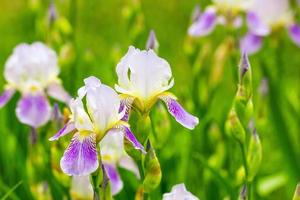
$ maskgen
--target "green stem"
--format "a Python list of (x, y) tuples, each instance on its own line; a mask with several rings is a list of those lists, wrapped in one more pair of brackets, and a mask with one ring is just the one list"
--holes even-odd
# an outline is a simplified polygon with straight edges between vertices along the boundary
[(251, 181), (248, 181), (248, 173), (249, 175), (248, 169), (248, 165), (246, 155), (246, 151), (245, 146), (243, 142), (239, 141), (239, 145), (241, 150), (242, 156), (243, 165), (245, 170), (245, 180), (247, 188), (247, 194), (248, 198), (246, 199), (251, 200), (251, 192), (252, 188), (251, 185)]

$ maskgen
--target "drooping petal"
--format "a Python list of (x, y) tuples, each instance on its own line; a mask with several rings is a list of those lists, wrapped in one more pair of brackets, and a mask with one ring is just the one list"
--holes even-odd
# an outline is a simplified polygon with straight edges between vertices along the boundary
[(1, 108), (6, 105), (7, 102), (11, 99), (15, 92), (16, 91), (12, 89), (8, 89), (6, 90), (1, 94), (0, 99), (0, 108)]
[(143, 146), (144, 145), (139, 144), (141, 143), (139, 142), (131, 131), (129, 127), (125, 126), (123, 126), (122, 129), (123, 129), (125, 138), (134, 146), (134, 148), (139, 150), (143, 153), (146, 154), (146, 152)]
[(246, 53), (250, 55), (255, 53), (261, 48), (262, 44), (262, 37), (260, 36), (258, 36), (249, 32), (240, 40), (240, 47), (241, 51)]
[(162, 99), (165, 103), (169, 112), (176, 120), (178, 122), (185, 127), (189, 129), (194, 129), (197, 124), (199, 123), (199, 119), (185, 111), (183, 107), (178, 103), (173, 95), (168, 95), (168, 94), (166, 95), (162, 95), (158, 98)]
[(19, 101), (16, 109), (16, 113), (19, 120), (23, 123), (31, 126), (36, 128), (37, 127), (44, 125), (50, 119), (51, 115), (51, 108), (47, 99), (44, 95), (40, 94), (42, 95), (31, 95), (23, 96)]
[(289, 28), (289, 34), (293, 42), (299, 47), (300, 47), (300, 25), (296, 24), (292, 24)]
[(98, 167), (99, 166), (97, 153), (96, 146), (96, 135), (92, 133), (88, 135), (83, 135), (79, 132), (74, 135), (70, 144), (64, 154), (60, 162), (60, 164), (62, 171), (68, 175), (79, 176), (88, 175), (95, 171)]
[(262, 21), (261, 20), (256, 14), (256, 13), (250, 11), (250, 12), (247, 13), (247, 22), (249, 30), (256, 35), (261, 36), (265, 36), (269, 34), (270, 32), (270, 28)]
[(78, 199), (93, 200), (93, 196), (94, 194), (92, 185), (90, 181), (90, 176), (86, 175), (88, 176), (73, 176), (72, 179), (71, 187), (70, 191), (72, 199)]
[(120, 192), (123, 187), (123, 183), (117, 170), (115, 166), (116, 165), (107, 164), (103, 164), (105, 170), (111, 183), (111, 189), (112, 195), (114, 195)]
[(53, 136), (50, 138), (49, 137), (49, 141), (57, 140), (61, 137), (68, 134), (69, 133), (75, 130), (76, 129), (74, 124), (73, 122), (69, 122), (65, 124), (63, 128), (58, 131), (58, 133), (57, 133)]
[(199, 200), (199, 199), (186, 189), (185, 185), (182, 183), (180, 184), (174, 185), (170, 193), (165, 193), (163, 196), (163, 200)]
[(119, 162), (119, 166), (130, 171), (134, 173), (137, 178), (140, 179), (140, 175), (138, 167), (134, 160), (129, 156), (127, 155), (123, 155)]
[(213, 29), (215, 28), (217, 20), (216, 11), (214, 8), (210, 7), (205, 10), (205, 11), (191, 26), (188, 31), (189, 35), (194, 36), (203, 36), (207, 35), (212, 32)]
[(47, 93), (50, 94), (48, 95), (56, 99), (65, 103), (69, 103), (70, 99), (71, 101), (71, 97), (68, 93), (63, 87), (60, 83), (56, 82), (54, 82), (50, 84), (47, 89)]

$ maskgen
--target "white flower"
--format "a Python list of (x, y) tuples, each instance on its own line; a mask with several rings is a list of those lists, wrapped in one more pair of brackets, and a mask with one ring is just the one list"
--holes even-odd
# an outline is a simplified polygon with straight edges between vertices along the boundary
[(188, 191), (187, 191), (185, 186), (182, 182), (181, 184), (178, 184), (172, 187), (172, 189), (170, 193), (165, 193), (163, 196), (163, 200), (199, 200), (198, 198)]

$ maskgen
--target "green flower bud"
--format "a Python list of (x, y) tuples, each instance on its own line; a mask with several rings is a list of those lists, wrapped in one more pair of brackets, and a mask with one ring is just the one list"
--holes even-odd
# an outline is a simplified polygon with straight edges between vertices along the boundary
[(248, 165), (248, 173), (247, 180), (251, 182), (254, 178), (258, 171), (261, 163), (262, 155), (262, 148), (258, 134), (257, 135), (256, 130), (254, 130), (252, 135), (251, 136), (248, 149), (247, 161)]
[(226, 131), (228, 133), (231, 135), (240, 142), (243, 143), (244, 143), (246, 134), (244, 129), (234, 109), (231, 110), (225, 125)]
[(151, 145), (149, 140), (148, 139), (147, 146), (147, 153), (145, 157), (144, 164), (145, 174), (145, 178), (143, 184), (145, 193), (148, 193), (155, 189), (160, 183), (161, 181), (162, 174), (160, 166), (160, 164), (157, 158), (154, 150)]

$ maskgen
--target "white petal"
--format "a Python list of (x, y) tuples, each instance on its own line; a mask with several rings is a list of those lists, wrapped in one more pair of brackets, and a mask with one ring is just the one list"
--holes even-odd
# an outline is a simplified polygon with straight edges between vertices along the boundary
[(181, 184), (176, 185), (172, 187), (172, 189), (170, 193), (165, 193), (163, 196), (163, 200), (199, 200), (198, 198), (188, 191), (187, 191), (185, 186), (182, 182)]
[(81, 199), (92, 200), (93, 198), (93, 189), (91, 184), (89, 175), (85, 176), (74, 176), (72, 177), (71, 190), (71, 195), (73, 199)]
[(46, 88), (47, 84), (56, 78), (59, 72), (59, 69), (57, 65), (57, 57), (55, 52), (42, 43), (36, 42), (31, 45), (27, 44), (21, 44), (17, 46), (14, 50), (12, 55), (8, 59), (5, 65), (5, 69), (4, 74), (6, 79), (9, 83), (17, 88), (23, 92), (27, 92), (33, 87), (41, 89)]
[(70, 107), (72, 114), (71, 119), (74, 123), (77, 130), (82, 131), (86, 130), (91, 131), (93, 130), (93, 126), (91, 121), (88, 115), (84, 109), (83, 103), (82, 102), (80, 98), (75, 98), (77, 99), (72, 99), (70, 103)]
[(100, 131), (105, 132), (119, 121), (121, 117), (119, 114), (120, 100), (118, 95), (113, 89), (106, 85), (102, 84), (99, 80), (94, 77), (90, 77), (87, 79), (85, 79), (86, 94), (87, 100), (87, 105), (89, 113), (95, 125), (95, 128)]
[(121, 60), (117, 66), (118, 84), (117, 91), (122, 92), (127, 91), (126, 95), (127, 94), (140, 98), (143, 100), (148, 100), (152, 97), (171, 87), (169, 82), (172, 76), (171, 69), (169, 63), (165, 60), (157, 56), (153, 50), (144, 50), (142, 51), (131, 46), (125, 56)]

